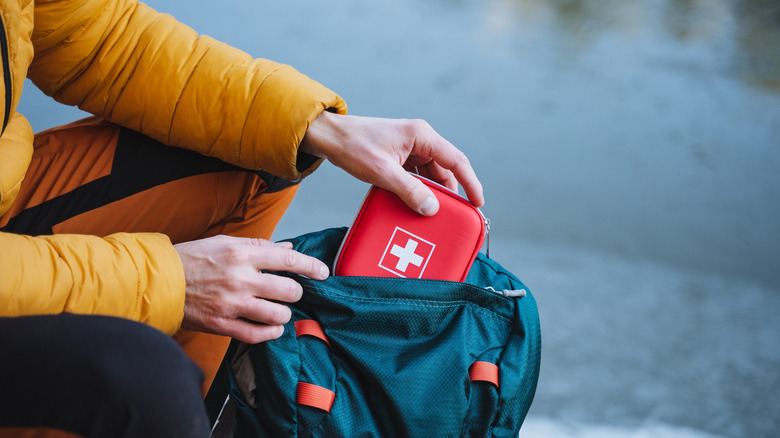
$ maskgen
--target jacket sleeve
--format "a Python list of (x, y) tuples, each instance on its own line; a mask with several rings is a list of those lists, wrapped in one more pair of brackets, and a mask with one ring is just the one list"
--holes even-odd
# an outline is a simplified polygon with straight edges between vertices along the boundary
[(33, 131), (27, 120), (18, 113), (13, 113), (6, 130), (0, 138), (0, 184), (0, 217), (10, 208), (18, 193), (27, 168), (30, 164), (33, 152)]
[(56, 99), (150, 136), (163, 143), (186, 148), (250, 169), (261, 169), (290, 180), (298, 180), (313, 170), (316, 164), (301, 170), (297, 150), (309, 124), (321, 111), (328, 109), (346, 113), (346, 105), (339, 96), (289, 66), (262, 59), (254, 59), (247, 54), (206, 36), (199, 36), (190, 28), (134, 0), (41, 0), (36, 2), (34, 40), (35, 56), (28, 75), (39, 88)]
[(172, 335), (179, 329), (183, 315), (185, 281), (179, 257), (167, 238), (159, 234), (114, 234), (104, 238), (78, 235), (60, 235), (36, 237), (0, 233), (0, 298), (0, 316), (11, 316), (62, 313), (98, 314), (127, 318), (148, 324)]

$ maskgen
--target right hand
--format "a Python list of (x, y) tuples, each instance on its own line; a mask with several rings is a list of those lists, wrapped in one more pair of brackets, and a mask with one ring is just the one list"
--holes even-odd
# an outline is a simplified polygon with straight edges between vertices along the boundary
[(414, 211), (429, 217), (438, 211), (439, 203), (430, 188), (407, 172), (417, 170), (423, 176), (439, 183), (457, 192), (459, 182), (464, 187), (468, 199), (477, 207), (484, 205), (483, 188), (465, 154), (437, 133), (427, 122), (420, 120), (390, 119), (341, 115), (323, 111), (309, 126), (300, 146), (301, 151), (325, 158), (360, 180), (388, 190), (396, 194)]
[(183, 263), (186, 283), (186, 293), (182, 328), (227, 336), (251, 344), (278, 338), (283, 332), (283, 325), (291, 319), (291, 310), (280, 302), (294, 303), (300, 299), (303, 292), (301, 286), (292, 279), (262, 272), (264, 270), (292, 272), (322, 281), (329, 275), (327, 266), (317, 259), (294, 251), (289, 243), (275, 243), (261, 239), (216, 236), (208, 238), (174, 245)]

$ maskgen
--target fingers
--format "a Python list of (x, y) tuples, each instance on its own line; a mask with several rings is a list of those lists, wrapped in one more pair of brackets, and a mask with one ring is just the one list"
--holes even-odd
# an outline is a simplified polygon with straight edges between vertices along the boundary
[(401, 188), (394, 191), (404, 202), (408, 206), (413, 210), (424, 216), (431, 216), (437, 213), (439, 208), (439, 203), (431, 189), (418, 179), (406, 172), (399, 172), (396, 176), (397, 182), (391, 186)]
[(303, 291), (300, 285), (292, 279), (271, 274), (257, 273), (253, 278), (245, 275), (242, 286), (233, 286), (233, 290), (225, 300), (220, 313), (207, 331), (232, 337), (241, 341), (254, 344), (278, 338), (283, 332), (283, 325), (289, 322), (293, 314), (289, 307), (276, 301), (293, 302), (300, 300)]
[(259, 270), (272, 271), (286, 271), (302, 275), (317, 280), (325, 280), (329, 275), (329, 270), (326, 264), (313, 257), (305, 255), (286, 247), (280, 246), (275, 246), (271, 247), (266, 247), (261, 250), (256, 250), (252, 251), (248, 254), (250, 264)]
[[(441, 136), (426, 122), (422, 120), (412, 120), (409, 126), (409, 137), (414, 139), (414, 144), (405, 164), (406, 169), (414, 167), (425, 177), (437, 182), (452, 190), (457, 192), (458, 183), (463, 186), (467, 197), (475, 206), (484, 206), (483, 188), (466, 155)], [(408, 180), (404, 181), (399, 177), (399, 182), (405, 185), (395, 192), (405, 200), (409, 206), (417, 211), (421, 211), (421, 190), (413, 185)], [(405, 199), (403, 193), (409, 193)]]
[(256, 270), (275, 271), (286, 271), (302, 275), (317, 280), (325, 280), (329, 275), (329, 270), (326, 264), (315, 258), (305, 255), (293, 250), (291, 242), (280, 242), (276, 243), (263, 239), (235, 237), (222, 235), (209, 238), (216, 241), (216, 248), (211, 252), (213, 256), (220, 259), (225, 266), (234, 266), (248, 261)]
[(284, 330), (283, 325), (289, 322), (292, 316), (290, 308), (285, 305), (268, 300), (292, 302), (299, 300), (302, 295), (302, 290), (299, 284), (290, 279), (268, 274), (258, 274), (262, 279), (262, 286), (253, 290), (252, 296), (243, 296), (236, 305), (237, 313), (235, 317), (225, 321), (224, 330), (226, 334), (241, 341), (253, 344), (279, 338)]
[(235, 317), (226, 319), (223, 326), (224, 333), (243, 342), (252, 343), (257, 343), (275, 339), (282, 335), (284, 324), (288, 323), (292, 316), (292, 312), (288, 306), (273, 301), (296, 302), (302, 297), (302, 289), (300, 285), (291, 279), (270, 274), (258, 274), (257, 287), (250, 287), (252, 293), (237, 297)]
[(391, 119), (340, 115), (323, 112), (310, 125), (300, 149), (326, 157), (334, 164), (361, 180), (391, 191), (401, 197), (410, 208), (424, 215), (430, 215), (438, 211), (438, 205), (430, 190), (404, 172), (404, 167), (412, 171), (416, 166), (427, 177), (457, 192), (458, 183), (463, 186), (469, 200), (478, 207), (484, 204), (482, 187), (469, 161), (463, 153), (441, 136), (424, 120)]
[[(421, 144), (420, 149), (424, 150), (428, 149), (432, 161), (428, 166), (432, 179), (452, 189), (451, 184), (461, 183), (469, 200), (478, 207), (484, 205), (483, 188), (474, 170), (465, 154), (450, 143), (429, 127), (426, 136), (418, 137)], [(453, 176), (455, 181), (451, 180)]]
[(245, 238), (225, 236), (216, 236), (236, 245), (226, 245), (222, 250), (233, 253), (225, 257), (237, 264), (246, 259), (256, 270), (273, 271), (286, 271), (302, 275), (317, 280), (323, 280), (329, 276), (329, 270), (326, 264), (315, 258), (305, 255), (293, 250), (291, 242), (282, 242), (274, 243), (264, 239)]
[(303, 293), (301, 285), (293, 279), (263, 272), (268, 271), (288, 271), (316, 279), (326, 279), (329, 273), (327, 266), (315, 258), (304, 255), (292, 249), (292, 245), (288, 242), (275, 244), (266, 240), (220, 236), (175, 245), (184, 266), (186, 285), (184, 311), (182, 327), (217, 334), (230, 336), (245, 342), (257, 343), (280, 336), (283, 330), (281, 326), (291, 319), (291, 311), (284, 303), (298, 302)]
[(290, 308), (285, 305), (262, 299), (245, 299), (241, 304), (238, 317), (250, 321), (270, 325), (283, 325), (290, 321), (292, 314)]
[[(406, 172), (397, 172), (385, 188), (397, 194), (409, 208), (425, 216), (432, 216), (438, 212), (439, 204), (432, 190), (419, 180)], [(439, 183), (457, 193), (457, 183), (452, 172), (433, 163), (418, 168), (420, 175), (431, 180)], [(476, 190), (468, 199), (478, 207), (484, 205), (481, 185), (478, 180)]]
[(279, 338), (284, 332), (284, 325), (268, 325), (258, 324), (251, 321), (236, 319), (227, 323), (222, 331), (223, 334), (242, 342), (249, 344), (255, 344), (272, 340)]
[(292, 242), (284, 241), (280, 242), (278, 242), (274, 243), (274, 247), (275, 246), (288, 249), (292, 249), (294, 247), (293, 246)]
[[(252, 297), (258, 298), (262, 298), (276, 301), (292, 303), (299, 301), (303, 295), (303, 290), (300, 284), (290, 278), (272, 274), (262, 273), (258, 273), (251, 276), (246, 276), (244, 288), (249, 291)], [(253, 318), (249, 318), (258, 321), (260, 319)], [(262, 320), (266, 323), (271, 321)], [(249, 315), (242, 315), (247, 317)]]

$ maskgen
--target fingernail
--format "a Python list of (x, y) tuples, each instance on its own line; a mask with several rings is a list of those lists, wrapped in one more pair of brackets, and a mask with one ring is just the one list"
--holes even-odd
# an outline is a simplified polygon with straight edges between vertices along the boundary
[(438, 211), (439, 207), (438, 202), (435, 197), (428, 197), (423, 203), (420, 210), (423, 215), (429, 216), (434, 215)]
[(321, 265), (320, 272), (320, 279), (326, 279), (329, 275), (329, 270), (326, 265)]

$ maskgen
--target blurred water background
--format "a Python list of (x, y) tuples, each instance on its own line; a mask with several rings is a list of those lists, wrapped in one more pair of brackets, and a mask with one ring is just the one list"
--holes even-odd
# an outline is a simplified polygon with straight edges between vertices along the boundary
[[(770, 0), (510, 0), (266, 1), (153, 0), (147, 3), (210, 35), (257, 56), (290, 64), (343, 95), (352, 114), (424, 119), (469, 156), (484, 185), (487, 203), (483, 210), (492, 220), (492, 255), (529, 285), (539, 303), (543, 332), (542, 370), (537, 395), (520, 437), (780, 437), (780, 96), (780, 2)], [(368, 187), (327, 163), (306, 181), (275, 237), (284, 238), (328, 227), (349, 225)], [(52, 102), (27, 83), (20, 109), (38, 131), (83, 116)]]

